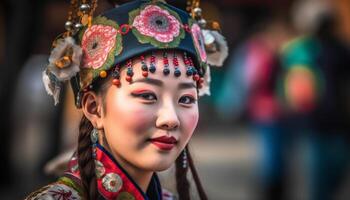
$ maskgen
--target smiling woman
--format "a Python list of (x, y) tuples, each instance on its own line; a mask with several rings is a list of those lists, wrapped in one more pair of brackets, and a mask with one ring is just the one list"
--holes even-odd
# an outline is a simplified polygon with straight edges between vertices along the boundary
[[(199, 116), (197, 100), (200, 95), (208, 92), (209, 69), (206, 63), (205, 46), (199, 25), (185, 12), (169, 5), (162, 1), (137, 0), (120, 6), (92, 19), (90, 11), (96, 9), (87, 4), (80, 5), (76, 18), (80, 18), (80, 22), (76, 22), (73, 30), (71, 20), (66, 23), (67, 32), (55, 41), (47, 69), (43, 73), (43, 80), (48, 93), (54, 97), (55, 103), (59, 101), (59, 93), (64, 81), (70, 80), (75, 96), (76, 106), (82, 109), (84, 114), (80, 126), (77, 151), (72, 157), (65, 175), (55, 182), (31, 194), (27, 199), (115, 199), (120, 200), (171, 199), (175, 196), (164, 191), (161, 187), (156, 172), (165, 170), (175, 163), (178, 198), (182, 200), (190, 199), (189, 182), (186, 175), (190, 168), (201, 199), (207, 199), (198, 177), (187, 145), (197, 125)], [(195, 31), (191, 31), (191, 27), (195, 27)], [(76, 6), (73, 0), (72, 7)]]

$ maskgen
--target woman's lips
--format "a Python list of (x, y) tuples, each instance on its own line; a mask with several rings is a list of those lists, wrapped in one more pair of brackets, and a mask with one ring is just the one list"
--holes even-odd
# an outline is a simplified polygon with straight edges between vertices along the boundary
[(172, 135), (171, 137), (165, 136), (160, 136), (162, 137), (152, 138), (151, 137), (150, 142), (159, 148), (159, 149), (169, 151), (176, 145), (177, 141)]

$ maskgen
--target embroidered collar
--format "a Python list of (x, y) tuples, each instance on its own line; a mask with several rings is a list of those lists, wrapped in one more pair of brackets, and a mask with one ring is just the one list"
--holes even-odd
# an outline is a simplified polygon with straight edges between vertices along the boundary
[[(123, 199), (132, 200), (161, 200), (162, 192), (161, 186), (158, 178), (156, 174), (153, 175), (150, 183), (146, 193), (144, 193), (141, 189), (131, 177), (120, 165), (114, 158), (105, 148), (98, 144), (96, 150), (96, 162), (95, 160), (96, 167), (97, 185), (99, 193), (104, 199), (112, 200), (119, 200)], [(78, 167), (77, 157), (74, 155), (69, 163), (69, 170), (65, 174), (75, 179), (80, 183), (80, 175)]]

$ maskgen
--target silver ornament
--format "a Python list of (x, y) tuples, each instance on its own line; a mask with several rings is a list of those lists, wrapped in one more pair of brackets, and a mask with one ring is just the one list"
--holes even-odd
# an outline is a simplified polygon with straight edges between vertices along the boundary
[(71, 21), (66, 21), (65, 25), (65, 29), (68, 31), (72, 30), (73, 24)]
[(199, 25), (203, 28), (205, 28), (207, 23), (205, 19), (200, 19), (198, 22)]
[(90, 138), (92, 143), (95, 144), (98, 142), (98, 131), (95, 127), (90, 134)]
[(123, 183), (121, 178), (118, 174), (114, 173), (109, 173), (105, 175), (102, 180), (103, 187), (108, 191), (111, 192), (118, 192), (122, 187)]
[(101, 178), (105, 173), (105, 169), (104, 166), (100, 161), (96, 160), (95, 161), (95, 168), (96, 176), (97, 178)]
[(81, 23), (76, 23), (75, 25), (74, 23), (74, 28), (77, 30), (81, 29), (83, 26)]
[(199, 15), (200, 17), (202, 13), (202, 9), (198, 7), (194, 8), (194, 11), (195, 15), (199, 17)]
[(86, 4), (81, 4), (83, 5), (80, 5), (79, 9), (81, 10), (79, 11), (85, 12), (89, 10), (90, 10), (90, 5)]

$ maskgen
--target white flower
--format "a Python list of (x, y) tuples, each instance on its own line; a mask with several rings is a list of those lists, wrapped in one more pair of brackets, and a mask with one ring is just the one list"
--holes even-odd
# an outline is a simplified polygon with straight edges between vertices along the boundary
[(69, 80), (80, 71), (80, 66), (82, 55), (82, 50), (80, 46), (76, 45), (74, 39), (71, 37), (66, 37), (66, 38), (58, 40), (57, 43), (56, 47), (53, 49), (49, 58), (49, 64), (47, 68), (52, 74), (56, 76), (58, 80), (62, 82), (65, 81)]

